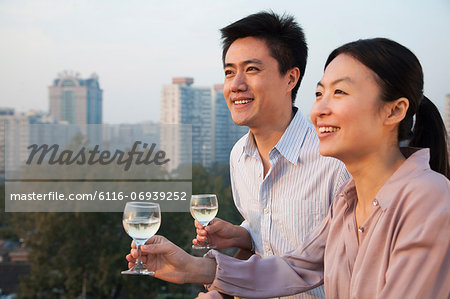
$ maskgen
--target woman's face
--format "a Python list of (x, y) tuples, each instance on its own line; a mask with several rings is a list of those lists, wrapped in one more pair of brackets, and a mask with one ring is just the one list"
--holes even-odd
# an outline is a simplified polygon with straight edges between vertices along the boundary
[(383, 105), (380, 99), (380, 88), (375, 79), (376, 74), (357, 60), (347, 54), (340, 54), (328, 65), (321, 80), (317, 85), (316, 100), (311, 112), (311, 118), (320, 139), (319, 151), (322, 155), (335, 157), (346, 163), (356, 161), (376, 151), (387, 134), (383, 125)]

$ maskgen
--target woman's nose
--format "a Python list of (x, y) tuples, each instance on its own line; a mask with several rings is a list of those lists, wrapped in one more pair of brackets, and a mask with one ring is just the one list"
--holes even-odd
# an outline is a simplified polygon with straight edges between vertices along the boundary
[(330, 114), (331, 112), (331, 110), (326, 99), (321, 99), (320, 101), (316, 101), (313, 105), (311, 112), (311, 118), (313, 119), (317, 117), (322, 117)]

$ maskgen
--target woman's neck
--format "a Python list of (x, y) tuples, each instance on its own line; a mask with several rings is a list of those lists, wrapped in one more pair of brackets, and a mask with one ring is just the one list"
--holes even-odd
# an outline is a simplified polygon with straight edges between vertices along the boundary
[(351, 174), (355, 182), (356, 189), (358, 200), (358, 204), (365, 209), (369, 209), (376, 195), (385, 183), (402, 164), (406, 160), (397, 146), (384, 149), (379, 148), (375, 151), (357, 160), (346, 163), (346, 167)]
[[(378, 148), (372, 152), (357, 159), (354, 159), (354, 161), (345, 163), (348, 170), (351, 174), (355, 182), (357, 196), (357, 200), (355, 210), (355, 219), (357, 227), (363, 226), (367, 219), (373, 212), (372, 203), (376, 195), (386, 182), (401, 165), (405, 159), (396, 145), (395, 147), (383, 149)], [(361, 231), (358, 229), (358, 241), (361, 242)]]

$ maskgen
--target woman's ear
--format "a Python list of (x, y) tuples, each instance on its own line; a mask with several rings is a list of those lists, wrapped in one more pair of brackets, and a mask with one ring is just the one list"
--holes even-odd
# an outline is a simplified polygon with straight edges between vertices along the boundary
[(394, 101), (386, 103), (386, 115), (384, 123), (387, 125), (395, 125), (401, 122), (405, 117), (409, 107), (409, 101), (407, 98), (403, 97)]

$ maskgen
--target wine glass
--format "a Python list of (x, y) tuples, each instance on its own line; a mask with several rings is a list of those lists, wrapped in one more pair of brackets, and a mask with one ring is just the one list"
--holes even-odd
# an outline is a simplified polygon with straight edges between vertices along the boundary
[(161, 220), (160, 205), (155, 203), (135, 202), (127, 202), (123, 214), (123, 225), (125, 230), (130, 237), (132, 237), (138, 250), (138, 257), (134, 265), (131, 269), (121, 272), (121, 274), (148, 275), (154, 275), (155, 273), (147, 270), (145, 266), (140, 260), (141, 254), (141, 246), (145, 244), (146, 241), (156, 233), (160, 226)]
[[(192, 216), (204, 227), (208, 225), (210, 221), (214, 219), (217, 214), (218, 210), (218, 203), (216, 195), (212, 194), (202, 194), (198, 195), (192, 195), (190, 203), (190, 211)], [(205, 242), (199, 242), (195, 245), (192, 245), (192, 248), (197, 249), (206, 249), (215, 248), (215, 245), (209, 244), (206, 240)]]

